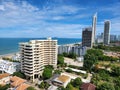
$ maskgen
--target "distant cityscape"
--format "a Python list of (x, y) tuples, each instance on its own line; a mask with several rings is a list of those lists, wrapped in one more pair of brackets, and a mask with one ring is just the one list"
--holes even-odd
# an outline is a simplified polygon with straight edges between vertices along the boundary
[[(94, 80), (97, 77), (94, 77), (95, 73), (99, 71), (100, 69), (103, 70), (107, 70), (107, 72), (111, 70), (114, 70), (110, 67), (104, 66), (100, 66), (99, 63), (102, 60), (106, 59), (110, 62), (112, 62), (116, 63), (116, 66), (120, 61), (120, 54), (119, 52), (109, 51), (105, 50), (106, 48), (112, 50), (116, 50), (120, 51), (119, 49), (115, 49), (114, 44), (114, 43), (118, 43), (119, 44), (115, 46), (119, 46), (120, 39), (120, 35), (114, 35), (110, 34), (111, 24), (110, 20), (108, 20), (104, 21), (104, 25), (103, 26), (104, 28), (103, 33), (96, 35), (97, 31), (97, 12), (94, 16), (93, 14), (92, 26), (83, 28), (82, 33), (82, 42), (72, 43), (70, 44), (58, 45), (58, 40), (53, 40), (50, 36), (46, 39), (36, 40), (31, 40), (27, 42), (20, 42), (19, 45), (19, 52), (15, 54), (2, 56), (0, 62), (0, 72), (1, 70), (0, 79), (0, 84), (2, 84), (9, 85), (7, 89), (5, 90), (37, 90), (41, 89), (50, 90), (62, 90), (96, 90), (96, 88), (102, 88), (102, 86), (98, 87)], [(69, 83), (72, 87), (72, 89), (67, 89), (65, 88), (70, 88)], [(110, 49), (112, 44), (114, 45), (113, 49)], [(95, 69), (96, 71), (93, 70)], [(99, 89), (102, 90), (104, 89)]]

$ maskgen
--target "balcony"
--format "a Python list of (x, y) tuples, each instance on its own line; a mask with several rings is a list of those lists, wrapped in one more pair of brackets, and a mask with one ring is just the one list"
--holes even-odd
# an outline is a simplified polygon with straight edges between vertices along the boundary
[(33, 75), (34, 74), (30, 74), (25, 72), (25, 75), (28, 76), (32, 77)]
[(34, 66), (31, 64), (24, 64), (24, 67), (32, 68)]
[(25, 49), (32, 49), (32, 47), (25, 47)]
[(27, 61), (32, 63), (33, 59), (28, 59), (30, 58), (26, 59), (28, 58), (24, 58), (24, 61)]
[(28, 70), (24, 70), (25, 73), (33, 74), (33, 71)]
[(25, 52), (33, 52), (33, 50), (31, 49), (24, 49)]
[(25, 67), (24, 68), (25, 72), (26, 70), (30, 70), (33, 71), (33, 68)]
[(31, 52), (24, 52), (24, 55), (33, 55), (33, 53)]
[(24, 55), (25, 58), (32, 59), (34, 57), (31, 55)]

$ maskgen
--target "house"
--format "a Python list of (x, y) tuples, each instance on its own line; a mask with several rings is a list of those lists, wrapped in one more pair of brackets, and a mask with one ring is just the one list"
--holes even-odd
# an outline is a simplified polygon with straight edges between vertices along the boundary
[(12, 89), (13, 87), (13, 90), (25, 90), (31, 85), (26, 84), (27, 81), (23, 79), (16, 76), (14, 76), (10, 79), (10, 84)]
[(10, 82), (10, 76), (11, 78), (10, 74), (6, 73), (2, 73), (4, 74), (0, 74), (0, 85), (3, 85), (11, 83)]
[(94, 84), (88, 83), (83, 83), (80, 88), (82, 89), (80, 90), (95, 90), (96, 86)]
[(71, 78), (69, 76), (65, 75), (60, 75), (60, 76), (56, 78), (52, 81), (53, 85), (66, 87), (67, 85), (71, 80)]
[(25, 90), (31, 85), (29, 85), (25, 83), (22, 84), (15, 89), (17, 90)]
[(14, 76), (9, 80), (11, 81), (11, 85), (12, 87), (16, 87), (20, 85), (21, 85), (21, 84), (26, 82), (27, 81), (16, 76)]

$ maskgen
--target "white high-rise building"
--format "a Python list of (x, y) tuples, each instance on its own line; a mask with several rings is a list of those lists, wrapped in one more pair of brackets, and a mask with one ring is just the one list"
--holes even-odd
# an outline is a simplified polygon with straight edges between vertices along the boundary
[(110, 35), (110, 41), (112, 42), (117, 41), (117, 35)]
[(120, 35), (118, 35), (118, 41), (120, 41)]
[(96, 41), (98, 43), (103, 43), (103, 33), (102, 33), (98, 35), (97, 34)]
[(83, 48), (81, 45), (70, 44), (66, 44), (68, 45), (59, 45), (58, 48), (58, 54), (60, 54), (67, 53), (67, 54), (71, 53), (75, 53), (78, 57), (83, 56), (84, 56), (87, 50), (87, 47), (84, 46)]
[(97, 13), (93, 16), (92, 25), (92, 47), (95, 43), (96, 35), (96, 31), (97, 19)]
[(110, 41), (110, 21), (108, 20), (104, 22), (104, 45), (109, 45)]
[(20, 43), (20, 47), (21, 59), (21, 71), (29, 78), (27, 79), (32, 79), (33, 83), (34, 82), (34, 78), (40, 77), (39, 76), (42, 72), (44, 68), (45, 65), (53, 65), (55, 68), (57, 65), (57, 40), (53, 40), (50, 38), (46, 39), (48, 40), (31, 40), (28, 42), (24, 43)]

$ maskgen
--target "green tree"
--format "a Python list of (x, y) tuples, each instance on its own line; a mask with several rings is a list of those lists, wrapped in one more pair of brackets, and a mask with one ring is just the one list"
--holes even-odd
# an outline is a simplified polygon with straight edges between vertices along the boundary
[(98, 86), (99, 81), (100, 83), (101, 77), (98, 75), (100, 74), (93, 74), (91, 81), (91, 82), (97, 86)]
[(43, 72), (43, 76), (42, 74), (44, 80), (49, 79), (52, 75), (52, 69), (50, 68), (45, 68)]
[(47, 89), (50, 85), (46, 82), (41, 82), (41, 84), (37, 86), (40, 88), (45, 89)]
[(112, 74), (116, 76), (120, 76), (120, 67), (112, 67)]
[(115, 90), (120, 90), (120, 75), (119, 77), (115, 77), (113, 83), (115, 84), (114, 87), (115, 85)]
[(102, 83), (102, 84), (98, 86), (98, 90), (115, 90), (115, 89), (113, 85), (114, 84), (107, 83), (109, 82), (106, 82)]
[(46, 65), (45, 68), (47, 68), (54, 69), (52, 65)]
[(58, 64), (62, 66), (64, 65), (64, 57), (62, 55), (58, 55)]
[(94, 46), (95, 49), (100, 49), (110, 51), (120, 52), (120, 46), (109, 46), (101, 45), (97, 45), (99, 46)]
[(37, 90), (35, 88), (30, 86), (30, 87), (27, 88), (27, 90)]
[(74, 81), (73, 79), (72, 85), (75, 87), (79, 88), (82, 83), (81, 78), (78, 77), (78, 79), (77, 77)]
[(68, 56), (69, 58), (76, 59), (77, 55), (74, 53), (69, 53)]
[(41, 82), (40, 86), (39, 84), (39, 88), (45, 88), (45, 86), (44, 82)]
[(99, 49), (89, 49), (88, 51), (87, 49), (87, 54), (94, 54), (95, 56), (99, 56), (103, 55), (103, 51)]
[(0, 90), (6, 90), (11, 87), (10, 86), (9, 84), (4, 85), (6, 86), (1, 86), (0, 84)]
[(110, 79), (112, 82), (112, 78), (110, 78), (109, 72), (103, 69), (100, 69), (98, 72), (99, 75), (101, 80), (108, 81), (110, 82)]
[(14, 71), (13, 76), (17, 76), (24, 79), (25, 77), (25, 75), (21, 72), (15, 72)]
[(73, 72), (73, 71), (69, 68), (64, 71), (71, 73)]
[(63, 51), (63, 56), (66, 57), (68, 57), (68, 53), (64, 52)]
[(91, 71), (92, 68), (95, 63), (97, 63), (98, 59), (95, 55), (91, 54), (93, 55), (87, 54), (84, 56), (84, 68), (90, 71)]
[(61, 74), (62, 71), (60, 70), (54, 70), (54, 74)]
[(63, 90), (80, 90), (78, 88), (72, 87), (74, 86), (70, 83), (69, 83), (66, 88), (66, 89)]

